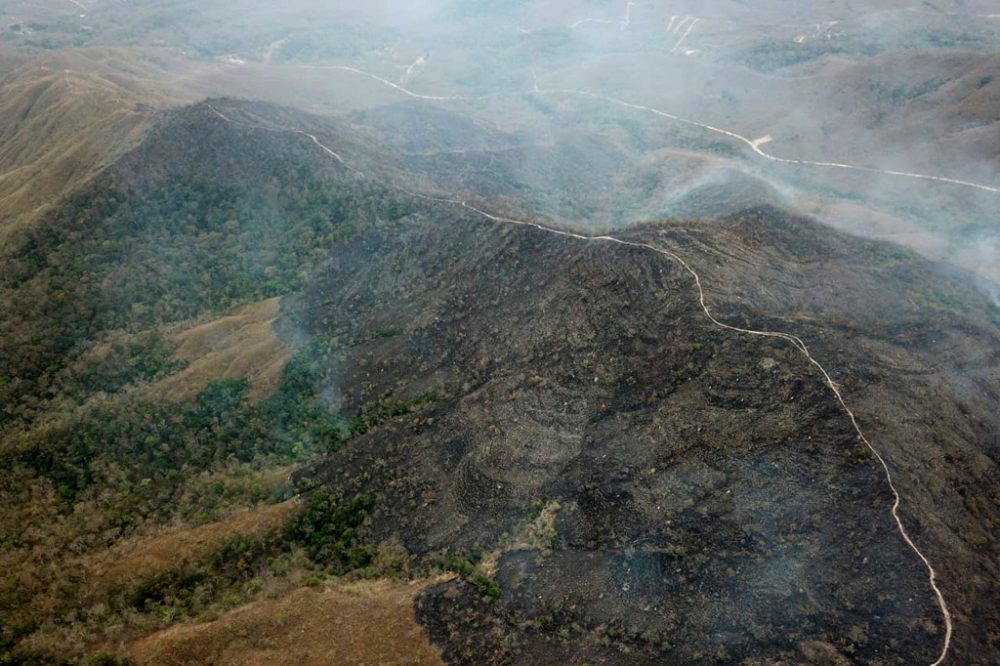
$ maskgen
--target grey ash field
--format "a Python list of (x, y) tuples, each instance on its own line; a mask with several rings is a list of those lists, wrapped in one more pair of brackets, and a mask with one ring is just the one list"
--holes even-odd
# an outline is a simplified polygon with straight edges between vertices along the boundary
[(571, 2), (291, 3), (81, 2), (6, 3), (0, 18), (0, 664), (992, 664), (1000, 662), (1000, 286), (1000, 59), (1000, 10), (985, 2), (906, 3)]

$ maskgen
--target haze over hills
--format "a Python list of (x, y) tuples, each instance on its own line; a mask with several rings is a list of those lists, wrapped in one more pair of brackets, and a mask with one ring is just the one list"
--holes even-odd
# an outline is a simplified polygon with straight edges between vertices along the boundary
[(1000, 661), (1000, 469), (1000, 230), (1000, 7), (990, 2), (695, 2), (536, 0), (343, 3), (41, 1), (0, 6), (0, 525), (0, 664), (267, 664), (406, 663), (991, 664)]

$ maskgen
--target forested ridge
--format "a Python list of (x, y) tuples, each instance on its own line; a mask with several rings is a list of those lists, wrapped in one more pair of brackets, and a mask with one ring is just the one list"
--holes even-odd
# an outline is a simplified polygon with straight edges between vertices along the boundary
[[(31, 422), (42, 403), (68, 388), (58, 374), (95, 340), (113, 330), (142, 331), (298, 289), (306, 270), (331, 247), (377, 219), (394, 220), (406, 214), (407, 208), (378, 185), (329, 171), (329, 162), (311, 146), (266, 132), (230, 128), (202, 106), (170, 114), (149, 141), (82, 191), (71, 196), (41, 222), (13, 239), (3, 251), (0, 308), (5, 314), (0, 325), (0, 425)], [(138, 363), (129, 374), (108, 377), (108, 383), (87, 388), (112, 391), (129, 382), (154, 377), (164, 369), (157, 363)], [(239, 176), (219, 170), (241, 163), (253, 165)]]
[[(285, 367), (275, 392), (261, 401), (250, 400), (247, 379), (215, 379), (189, 400), (169, 400), (138, 390), (183, 369), (188, 361), (175, 355), (169, 330), (222, 315), (236, 306), (296, 291), (310, 269), (333, 247), (372, 225), (405, 217), (409, 207), (385, 189), (335, 166), (309, 142), (223, 122), (204, 105), (162, 113), (145, 143), (57, 205), (38, 223), (10, 236), (0, 252), (0, 462), (7, 471), (0, 483), (0, 542), (4, 549), (0, 598), (0, 663), (75, 663), (93, 639), (116, 625), (156, 627), (168, 616), (190, 616), (235, 604), (265, 576), (287, 576), (290, 570), (346, 572), (369, 565), (376, 552), (360, 526), (376, 499), (368, 495), (341, 506), (320, 492), (297, 519), (263, 534), (228, 537), (216, 550), (152, 578), (142, 576), (111, 586), (99, 610), (76, 611), (94, 599), (83, 560), (127, 540), (174, 527), (205, 525), (255, 507), (280, 505), (297, 493), (287, 468), (327, 452), (383, 421), (433, 404), (434, 395), (403, 403), (388, 397), (347, 416), (321, 395), (332, 349), (323, 339), (304, 345)], [(55, 641), (38, 646), (27, 639), (41, 631)], [(94, 652), (86, 663), (106, 663)]]

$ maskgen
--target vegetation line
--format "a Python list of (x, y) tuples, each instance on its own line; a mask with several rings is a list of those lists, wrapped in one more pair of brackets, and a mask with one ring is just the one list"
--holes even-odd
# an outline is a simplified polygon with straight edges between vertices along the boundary
[[(945, 624), (945, 637), (939, 657), (929, 666), (938, 666), (944, 662), (950, 649), (953, 630), (952, 616), (943, 594), (937, 584), (937, 573), (929, 560), (912, 540), (899, 514), (901, 497), (895, 485), (887, 462), (863, 432), (854, 413), (847, 404), (840, 389), (825, 368), (812, 354), (801, 338), (790, 333), (749, 329), (726, 324), (715, 317), (707, 305), (701, 277), (685, 259), (670, 250), (647, 243), (624, 240), (610, 235), (590, 235), (577, 233), (534, 222), (495, 215), (470, 204), (464, 200), (437, 197), (416, 193), (394, 185), (388, 185), (411, 196), (429, 201), (462, 207), (493, 222), (534, 228), (543, 232), (587, 242), (606, 242), (650, 251), (665, 256), (681, 265), (693, 278), (701, 308), (711, 322), (722, 329), (753, 336), (786, 340), (803, 354), (807, 361), (818, 369), (839, 403), (848, 416), (856, 433), (880, 463), (894, 498), (891, 514), (904, 541), (923, 563), (928, 571), (929, 583), (934, 593)], [(214, 107), (210, 107), (215, 114), (225, 121), (236, 124), (242, 124), (227, 117)], [(327, 154), (337, 155), (313, 136), (315, 141)], [(287, 133), (306, 134), (302, 130), (287, 129)]]

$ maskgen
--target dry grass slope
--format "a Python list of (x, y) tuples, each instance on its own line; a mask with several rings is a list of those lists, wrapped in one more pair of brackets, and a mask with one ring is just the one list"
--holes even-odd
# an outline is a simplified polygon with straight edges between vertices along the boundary
[(278, 315), (279, 298), (273, 298), (245, 306), (219, 319), (183, 331), (173, 336), (173, 342), (178, 345), (173, 357), (188, 360), (190, 364), (182, 371), (170, 376), (148, 388), (149, 395), (172, 401), (192, 400), (211, 380), (247, 378), (251, 384), (250, 398), (255, 401), (267, 397), (277, 386), (284, 366), (291, 354), (289, 347), (278, 338), (271, 325)]
[(137, 663), (164, 666), (185, 666), (191, 664), (212, 664), (216, 666), (290, 666), (435, 665), (443, 663), (439, 650), (432, 645), (413, 615), (413, 599), (433, 581), (418, 581), (410, 584), (396, 584), (388, 582), (360, 583), (338, 588), (300, 588), (281, 598), (257, 602), (231, 612), (216, 621), (200, 625), (175, 627), (140, 640), (131, 647), (131, 656)]
[(227, 540), (239, 536), (259, 536), (281, 529), (289, 520), (299, 506), (298, 500), (294, 499), (279, 504), (269, 505), (234, 515), (226, 520), (197, 527), (179, 529), (145, 540), (125, 541), (108, 550), (87, 558), (85, 564), (89, 576), (92, 593), (97, 597), (118, 585), (130, 580), (145, 579), (176, 567), (185, 559), (199, 560), (212, 554)]
[(127, 49), (93, 49), (46, 54), (10, 68), (0, 76), (0, 88), (5, 92), (0, 99), (0, 239), (19, 221), (31, 219), (33, 215), (81, 185), (116, 158), (137, 145), (144, 134), (154, 110), (191, 100), (176, 93), (165, 71), (166, 64), (160, 57), (144, 51)]

